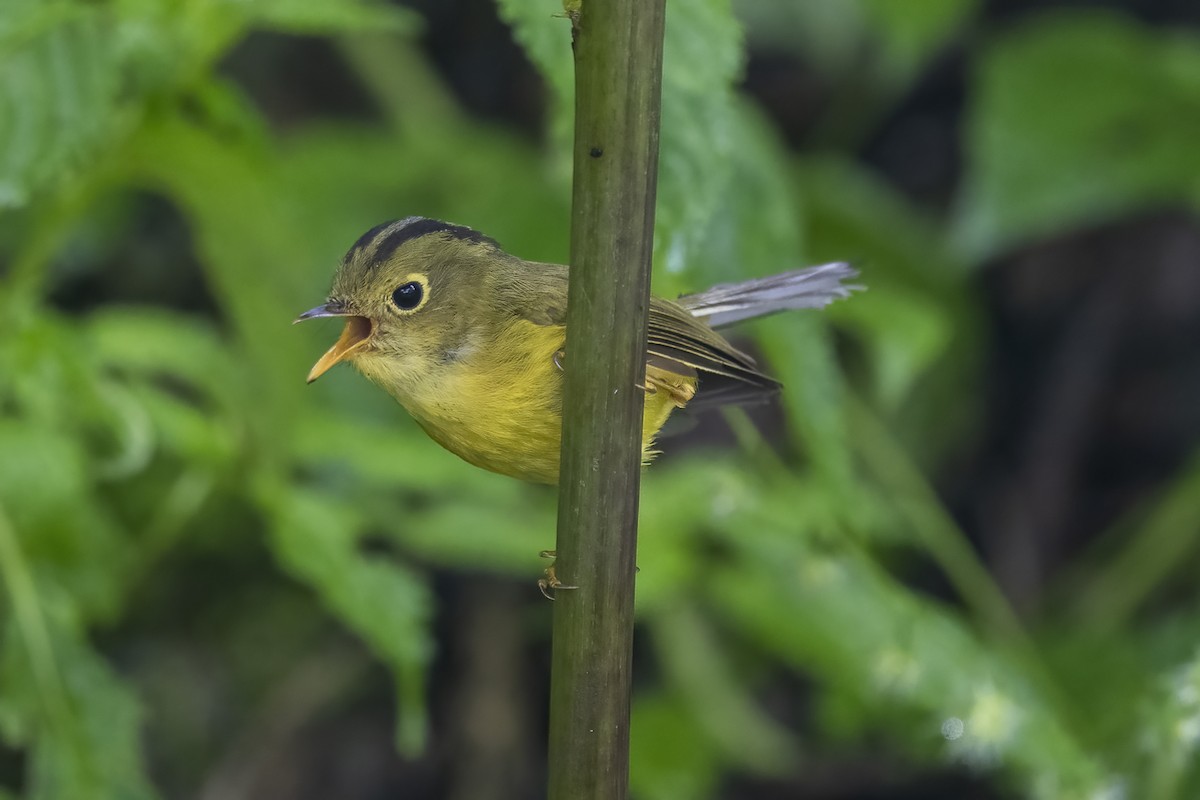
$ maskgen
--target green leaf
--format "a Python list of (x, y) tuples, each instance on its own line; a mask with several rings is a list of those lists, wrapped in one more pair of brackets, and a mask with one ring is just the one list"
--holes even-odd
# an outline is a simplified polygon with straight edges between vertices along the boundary
[[(674, 0), (666, 21), (662, 86), (661, 131), (655, 246), (655, 262), (674, 272), (714, 264), (705, 254), (715, 235), (728, 235), (735, 225), (720, 216), (740, 155), (742, 127), (737, 115), (732, 87), (740, 72), (742, 35), (728, 0)], [(568, 153), (574, 106), (573, 64), (570, 49), (570, 26), (555, 0), (500, 0), (501, 12), (553, 91), (556, 111), (552, 125), (560, 147)]]
[(245, 409), (253, 407), (254, 397), (247, 389), (235, 356), (206, 323), (154, 309), (106, 309), (91, 316), (85, 332), (87, 343), (99, 364), (120, 374), (128, 385), (123, 394), (114, 388), (110, 393), (129, 409), (130, 422), (122, 459), (109, 470), (116, 475), (124, 465), (126, 473), (146, 464), (155, 452), (168, 452), (187, 463), (215, 468), (226, 467), (245, 454), (239, 452), (249, 425)]
[(669, 270), (677, 271), (698, 260), (711, 225), (715, 222), (722, 197), (726, 194), (733, 174), (732, 162), (740, 145), (735, 136), (733, 83), (741, 71), (742, 30), (733, 16), (729, 0), (677, 0), (667, 14), (663, 62), (660, 153), (655, 246), (655, 258)]
[(140, 101), (149, 94), (165, 94), (188, 84), (229, 49), (251, 25), (302, 34), (348, 31), (409, 31), (415, 29), (417, 17), (411, 11), (382, 3), (361, 1), (261, 0), (252, 4), (215, 0), (185, 4), (181, 13), (170, 14), (161, 3), (125, 3), (119, 9), (68, 0), (51, 4), (9, 1), (0, 19), (0, 209), (23, 206), (40, 190), (78, 172), (94, 158), (116, 150), (110, 145), (129, 133), (141, 112)]
[[(683, 191), (667, 198), (683, 207), (672, 210), (667, 208), (660, 189), (658, 242), (663, 255), (655, 291), (668, 296), (697, 291), (717, 283), (752, 277), (759, 277), (801, 266), (802, 233), (795, 189), (788, 177), (788, 157), (769, 123), (750, 102), (733, 101), (726, 122), (729, 151), (723, 154), (725, 182), (712, 202), (698, 203)], [(705, 170), (699, 149), (678, 155), (679, 162), (695, 157), (694, 169)], [(716, 188), (697, 185), (696, 190)]]
[(876, 728), (904, 711), (903, 724), (894, 729), (906, 748), (933, 753), (980, 769), (1001, 766), (1018, 777), (1027, 797), (1085, 799), (1108, 786), (1113, 777), (1076, 742), (1047, 699), (1007, 653), (983, 645), (955, 616), (901, 587), (862, 556), (851, 552), (821, 552), (793, 539), (745, 537), (736, 542), (747, 560), (744, 571), (735, 564), (709, 581), (714, 603), (741, 629), (796, 668), (814, 672), (821, 680), (867, 700), (860, 708)]
[(65, 4), (37, 13), (6, 10), (10, 16), (0, 27), (0, 210), (25, 205), (36, 192), (82, 167), (119, 128), (121, 73), (117, 44), (107, 17), (97, 10)]
[(105, 365), (128, 372), (145, 375), (164, 374), (187, 381), (194, 389), (218, 394), (221, 386), (234, 377), (230, 372), (230, 355), (212, 327), (206, 321), (155, 308), (123, 308), (105, 307), (88, 318), (84, 337), (96, 357)]
[(553, 125), (558, 145), (569, 148), (570, 136), (573, 128), (574, 68), (571, 46), (571, 23), (564, 12), (561, 0), (497, 0), (499, 14), (513, 29), (514, 36), (549, 86), (553, 103)]
[(1132, 20), (1099, 11), (1042, 15), (1000, 36), (976, 65), (972, 106), (966, 134), (967, 172), (963, 203), (954, 231), (960, 246), (976, 259), (1028, 239), (1070, 227), (1100, 222), (1150, 206), (1196, 202), (1200, 185), (1200, 38), (1193, 34), (1145, 27)]

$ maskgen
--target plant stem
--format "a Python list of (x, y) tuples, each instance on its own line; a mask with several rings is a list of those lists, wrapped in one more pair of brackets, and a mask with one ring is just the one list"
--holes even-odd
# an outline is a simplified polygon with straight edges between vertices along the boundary
[(577, 15), (572, 11), (577, 91), (570, 279), (567, 316), (563, 426), (556, 570), (562, 582), (579, 588), (558, 591), (554, 615), (549, 758), (549, 800), (620, 800), (627, 796), (634, 584), (643, 402), (647, 319), (658, 149), (660, 92), (665, 0), (585, 0)]

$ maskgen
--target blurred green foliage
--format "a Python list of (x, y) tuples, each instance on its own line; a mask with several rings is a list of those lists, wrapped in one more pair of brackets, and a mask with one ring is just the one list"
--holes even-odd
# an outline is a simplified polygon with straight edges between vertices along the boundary
[[(21, 798), (155, 798), (142, 753), (147, 708), (93, 641), (131, 612), (129, 601), (189, 538), (224, 547), (258, 541), (394, 674), (398, 746), (412, 753), (422, 747), (433, 599), (425, 566), (497, 572), (533, 580), (553, 536), (553, 494), (473, 469), (438, 449), (381, 394), (347, 373), (305, 389), (301, 377), (334, 332), (287, 323), (321, 299), (339, 252), (375, 222), (411, 213), (459, 220), (498, 236), (510, 251), (534, 259), (565, 259), (571, 98), (569, 26), (553, 0), (499, 0), (499, 7), (552, 93), (545, 146), (464, 115), (413, 44), (421, 21), (393, 6), (364, 2), (189, 0), (6, 0), (0, 21), (0, 439), (0, 738), (27, 759)], [(782, 460), (740, 414), (730, 416), (742, 447), (663, 463), (645, 476), (638, 605), (661, 675), (635, 699), (633, 781), (639, 798), (711, 798), (728, 772), (778, 776), (803, 767), (810, 742), (759, 706), (755, 689), (779, 670), (814, 676), (820, 687), (819, 727), (832, 742), (884, 735), (913, 761), (967, 764), (1018, 795), (1045, 798), (1190, 797), (1199, 792), (1200, 690), (1196, 615), (1144, 621), (1135, 613), (1178, 569), (1178, 560), (1138, 545), (1144, 538), (1186, 549), (1200, 527), (1194, 468), (1118, 528), (1076, 575), (1077, 601), (1031, 626), (1018, 620), (923, 476), (979, 413), (977, 302), (965, 280), (982, 259), (1034, 237), (1161, 203), (1200, 203), (1200, 43), (1107, 13), (1054, 13), (989, 32), (974, 58), (964, 186), (945, 220), (921, 211), (836, 147), (789, 157), (756, 108), (736, 92), (745, 35), (801, 48), (856, 100), (829, 110), (829, 142), (860, 137), (978, 11), (974, 1), (790, 3), (716, 0), (671, 0), (666, 57), (655, 285), (663, 294), (845, 256), (862, 263), (870, 291), (821, 315), (789, 315), (758, 323), (751, 332), (784, 384), (788, 436)], [(71, 271), (117, 256), (146, 197), (159, 198), (182, 214), (215, 314), (109, 304), (67, 315), (47, 299)], [(218, 65), (252, 30), (327, 37), (371, 94), (378, 120), (314, 119), (278, 132)], [(915, 558), (936, 563), (960, 602), (940, 602), (906, 585), (902, 566)], [(850, 369), (836, 358), (830, 325), (854, 346)], [(391, 542), (405, 558), (386, 558), (360, 545), (371, 536)], [(243, 609), (266, 620), (272, 604)]]

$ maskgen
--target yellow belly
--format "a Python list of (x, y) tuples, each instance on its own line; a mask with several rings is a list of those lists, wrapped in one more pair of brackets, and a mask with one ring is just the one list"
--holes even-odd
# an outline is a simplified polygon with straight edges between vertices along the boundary
[[(428, 369), (406, 376), (393, 375), (366, 359), (357, 364), (362, 372), (391, 393), (435, 441), (468, 462), (488, 470), (532, 482), (552, 484), (558, 483), (561, 428), (562, 371), (554, 364), (554, 355), (563, 347), (563, 329), (522, 322), (501, 339), (476, 349), (469, 357), (450, 365), (428, 365)], [(676, 407), (681, 407), (694, 393), (697, 381), (650, 367), (648, 386), (658, 386), (646, 394), (643, 421), (643, 460), (651, 459), (654, 437)]]
[[(557, 484), (559, 476), (561, 429), (561, 414), (559, 410), (525, 404), (522, 391), (511, 395), (498, 388), (485, 414), (455, 414), (448, 416), (409, 410), (429, 435), (441, 445), (470, 463), (488, 470), (536, 483)], [(643, 461), (647, 463), (653, 456), (654, 436), (677, 406), (666, 393), (646, 395), (643, 419), (642, 443)], [(561, 377), (547, 376), (557, 385), (556, 394), (561, 391)]]

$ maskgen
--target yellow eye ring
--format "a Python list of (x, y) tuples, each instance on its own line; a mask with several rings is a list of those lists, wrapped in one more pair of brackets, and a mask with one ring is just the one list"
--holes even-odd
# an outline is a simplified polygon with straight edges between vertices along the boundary
[(397, 311), (403, 314), (411, 314), (420, 310), (428, 302), (429, 292), (429, 283), (426, 275), (419, 273), (412, 273), (404, 278), (393, 292), (391, 296), (392, 303)]

